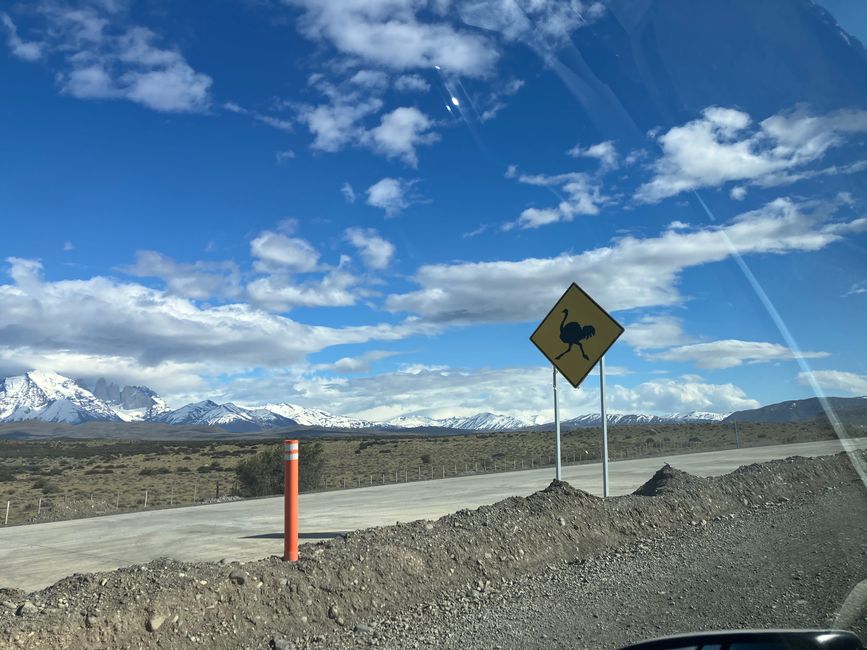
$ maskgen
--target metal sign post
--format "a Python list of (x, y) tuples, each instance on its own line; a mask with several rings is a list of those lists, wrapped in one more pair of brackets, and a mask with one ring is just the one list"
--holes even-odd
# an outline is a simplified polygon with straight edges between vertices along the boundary
[(561, 479), (561, 435), (559, 411), (557, 381), (557, 371), (556, 367), (553, 367), (553, 386), (554, 408), (554, 416), (556, 431), (556, 440), (555, 444), (556, 452), (556, 464), (555, 477), (559, 482)]
[(607, 421), (605, 405), (605, 374), (604, 355), (599, 360), (600, 382), (600, 396), (601, 410), (602, 432), (602, 454), (603, 476), (603, 497), (609, 497), (608, 466), (608, 438)]
[(556, 479), (561, 481), (561, 450), (559, 406), (557, 384), (558, 371), (577, 389), (598, 361), (600, 365), (600, 392), (603, 435), (603, 495), (609, 497), (607, 422), (604, 397), (604, 354), (624, 331), (622, 326), (576, 284), (572, 283), (532, 334), (530, 339), (554, 367), (553, 374), (554, 409), (556, 444)]

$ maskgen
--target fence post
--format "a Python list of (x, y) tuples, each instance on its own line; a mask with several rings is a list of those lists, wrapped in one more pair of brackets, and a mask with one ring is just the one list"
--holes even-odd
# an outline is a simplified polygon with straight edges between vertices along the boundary
[(40, 516), (41, 512), (42, 497), (39, 497), (38, 503), (37, 518)]
[(421, 480), (421, 466), (418, 466), (418, 480)]
[(173, 483), (171, 487), (170, 502), (170, 506), (173, 506), (173, 502), (174, 488)]
[(148, 491), (146, 488), (145, 492), (144, 501), (144, 508), (147, 508), (148, 496)]
[(299, 440), (284, 440), (283, 451), (284, 473), (284, 561), (298, 561), (298, 478)]
[(445, 471), (445, 467), (443, 464), (442, 471), (442, 478), (445, 478), (446, 474)]
[(405, 469), (405, 483), (408, 482), (408, 471), (409, 470)]
[(119, 508), (119, 493), (117, 493), (116, 496), (116, 510), (120, 509)]
[(8, 520), (10, 507), (10, 501), (7, 501), (7, 504), (5, 514), (4, 526), (8, 524)]
[(197, 499), (197, 488), (198, 476), (194, 482), (194, 488), (193, 503), (195, 503)]

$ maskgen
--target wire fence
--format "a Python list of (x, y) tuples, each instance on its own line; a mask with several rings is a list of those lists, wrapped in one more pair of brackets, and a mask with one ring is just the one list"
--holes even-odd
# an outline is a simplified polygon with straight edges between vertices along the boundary
[[(96, 485), (91, 492), (60, 493), (22, 499), (12, 499), (0, 504), (0, 517), (4, 525), (34, 523), (222, 502), (241, 499), (237, 480), (214, 479), (196, 479), (191, 485), (187, 483), (158, 487), (143, 485), (140, 489), (108, 492)], [(554, 467), (556, 459), (555, 453), (542, 453), (520, 458), (441, 462), (424, 462), (396, 469), (392, 467), (378, 471), (333, 471), (326, 467), (320, 476), (315, 492), (349, 489), (497, 473), (522, 471)], [(609, 448), (609, 460), (613, 462), (630, 459), (691, 452), (698, 448), (709, 451), (707, 443), (660, 440)], [(589, 449), (576, 452), (563, 453), (561, 463), (566, 466), (601, 462), (601, 449)], [(735, 447), (735, 441), (712, 446), (718, 449)]]

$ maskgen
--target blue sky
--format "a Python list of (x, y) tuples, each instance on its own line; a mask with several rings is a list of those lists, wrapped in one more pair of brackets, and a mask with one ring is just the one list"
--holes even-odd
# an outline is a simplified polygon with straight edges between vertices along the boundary
[[(176, 406), (202, 397), (248, 404), (287, 401), (380, 420), (411, 412), (438, 417), (489, 411), (527, 417), (549, 414), (550, 370), (527, 338), (571, 280), (585, 288), (627, 328), (608, 356), (610, 408), (617, 412), (730, 411), (813, 394), (809, 376), (831, 395), (866, 395), (867, 221), (865, 214), (867, 91), (854, 82), (867, 76), (867, 15), (856, 3), (828, 0), (829, 14), (805, 0), (766, 15), (747, 2), (731, 4), (732, 26), (654, 3), (570, 2), (375, 0), (182, 2), (106, 0), (7, 3), (0, 15), (2, 98), (0, 102), (0, 376), (38, 368), (78, 377), (150, 385)], [(564, 417), (597, 409), (596, 377), (576, 391), (564, 390)], [(804, 354), (801, 363), (736, 260), (748, 266)], [(738, 57), (719, 67), (729, 27), (739, 33)], [(788, 43), (805, 57), (792, 61)], [(683, 35), (678, 20), (696, 28)]]

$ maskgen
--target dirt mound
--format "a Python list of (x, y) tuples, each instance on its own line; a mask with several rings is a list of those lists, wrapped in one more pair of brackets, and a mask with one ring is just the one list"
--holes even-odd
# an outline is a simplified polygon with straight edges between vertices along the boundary
[(633, 492), (633, 495), (644, 496), (660, 496), (679, 491), (691, 491), (698, 488), (704, 483), (704, 479), (674, 468), (666, 463), (643, 485)]
[(21, 596), (13, 595), (15, 610), (0, 606), (0, 647), (161, 647), (264, 648), (278, 638), (281, 648), (333, 629), (361, 625), (376, 612), (397, 610), (460, 590), (478, 594), (518, 575), (546, 569), (559, 561), (583, 560), (601, 551), (690, 525), (857, 480), (848, 460), (842, 455), (820, 459), (795, 459), (747, 468), (719, 478), (701, 479), (665, 466), (642, 489), (650, 494), (601, 499), (559, 481), (526, 498), (514, 497), (473, 511), (463, 510), (434, 521), (422, 521), (354, 532), (320, 544), (301, 546), (301, 561), (292, 565), (275, 558), (246, 563), (186, 563), (164, 560), (105, 573), (74, 576), (26, 597), (30, 605), (22, 610)]

